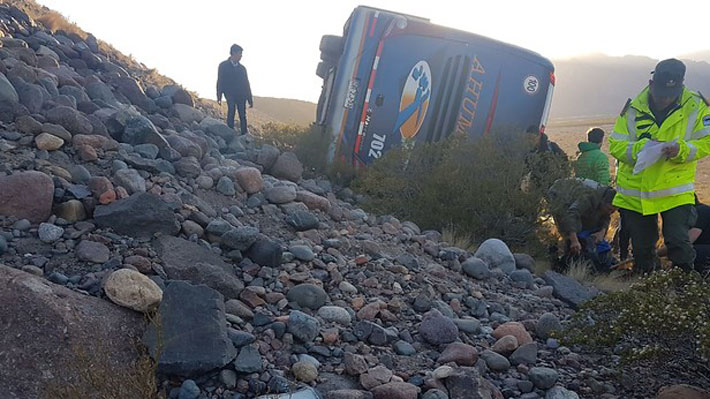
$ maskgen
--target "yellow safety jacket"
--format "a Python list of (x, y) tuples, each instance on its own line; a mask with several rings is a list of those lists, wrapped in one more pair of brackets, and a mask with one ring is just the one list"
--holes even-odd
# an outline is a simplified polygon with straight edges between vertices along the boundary
[[(616, 121), (613, 132), (609, 138), (611, 155), (620, 161), (617, 179), (617, 194), (614, 201), (615, 206), (647, 215), (656, 214), (686, 204), (694, 204), (695, 179), (697, 160), (710, 154), (710, 109), (701, 95), (684, 89), (679, 101), (659, 127), (648, 105), (649, 87), (628, 103)], [(670, 159), (664, 158), (637, 174), (632, 173), (640, 151), (649, 140), (664, 142), (676, 140), (680, 146), (679, 155)]]

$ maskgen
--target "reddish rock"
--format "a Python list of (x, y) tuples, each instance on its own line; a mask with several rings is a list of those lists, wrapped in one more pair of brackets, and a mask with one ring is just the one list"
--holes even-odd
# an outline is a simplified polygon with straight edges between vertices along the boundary
[(331, 205), (330, 201), (326, 198), (307, 191), (297, 191), (296, 196), (296, 200), (305, 204), (309, 209), (314, 210), (320, 210), (326, 212), (330, 209)]
[(386, 307), (386, 304), (379, 300), (368, 304), (363, 307), (358, 311), (357, 315), (359, 319), (364, 320), (372, 320), (376, 318), (379, 313), (381, 309)]
[(27, 219), (34, 223), (38, 223), (46, 220), (50, 216), (52, 207), (54, 191), (54, 184), (52, 179), (47, 175), (43, 173), (35, 171), (19, 172), (9, 176), (0, 176), (0, 215), (11, 216), (20, 219)]
[(510, 335), (514, 336), (517, 340), (519, 346), (525, 345), (531, 343), (533, 341), (530, 335), (522, 324), (518, 322), (508, 322), (503, 324), (496, 328), (492, 334), (493, 338), (499, 339), (505, 336)]
[(264, 182), (261, 173), (258, 169), (251, 167), (245, 167), (241, 168), (234, 172), (234, 175), (239, 185), (243, 190), (249, 194), (253, 194), (258, 192), (262, 190), (264, 186)]
[(96, 149), (88, 145), (81, 145), (76, 148), (77, 152), (80, 158), (84, 161), (90, 162), (98, 160), (98, 155)]
[(104, 136), (96, 135), (79, 134), (72, 137), (72, 142), (75, 148), (78, 148), (84, 145), (87, 145), (94, 148), (96, 150), (118, 150), (119, 146), (118, 142), (112, 139), (108, 138)]
[(138, 255), (133, 255), (125, 258), (123, 263), (133, 266), (137, 269), (142, 273), (149, 273), (152, 268), (152, 262), (148, 259), (142, 256)]
[(461, 366), (474, 366), (478, 359), (478, 352), (474, 347), (460, 342), (454, 342), (449, 344), (441, 354), (438, 359), (438, 363), (442, 364), (446, 363), (453, 362)]
[(247, 288), (242, 291), (239, 297), (243, 302), (247, 304), (251, 307), (254, 308), (265, 305), (267, 303), (261, 298), (260, 298), (256, 292), (252, 290)]
[(391, 380), (393, 376), (393, 372), (387, 368), (383, 366), (378, 366), (368, 370), (367, 373), (360, 375), (360, 384), (366, 389), (371, 390), (376, 387), (387, 383)]
[(684, 384), (667, 386), (660, 389), (657, 399), (710, 399), (710, 392), (700, 388)]
[[(105, 300), (81, 294), (49, 282), (45, 279), (14, 269), (0, 265), (0, 317), (2, 329), (0, 336), (0, 347), (2, 351), (0, 358), (0, 389), (7, 398), (37, 398), (43, 396), (48, 385), (66, 386), (70, 381), (76, 382), (79, 375), (90, 375), (90, 367), (99, 367), (116, 378), (114, 382), (124, 389), (121, 393), (131, 397), (141, 397), (141, 393), (133, 390), (135, 381), (128, 379), (134, 371), (132, 367), (138, 356), (136, 343), (140, 338), (144, 325), (143, 316), (130, 310), (121, 308)], [(91, 388), (79, 382), (83, 389)]]
[(88, 186), (92, 193), (94, 197), (98, 198), (100, 204), (108, 204), (116, 200), (116, 193), (114, 190), (114, 186), (108, 178), (100, 176), (95, 176), (97, 177), (92, 177), (89, 181)]
[(420, 391), (420, 388), (412, 384), (401, 382), (391, 382), (372, 389), (374, 399), (417, 399)]

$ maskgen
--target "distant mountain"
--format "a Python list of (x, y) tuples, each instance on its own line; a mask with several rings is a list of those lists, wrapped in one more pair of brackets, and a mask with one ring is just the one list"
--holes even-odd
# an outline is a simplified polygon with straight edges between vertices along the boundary
[(265, 97), (257, 97), (254, 99), (255, 105), (254, 109), (262, 115), (265, 120), (289, 124), (308, 125), (315, 121), (316, 111), (316, 104), (310, 102), (292, 99)]
[(704, 51), (700, 51), (683, 55), (681, 58), (684, 59), (699, 61), (702, 61), (710, 63), (710, 50), (702, 50)]
[[(551, 109), (551, 118), (583, 118), (615, 115), (619, 113), (628, 98), (633, 97), (646, 86), (657, 60), (640, 56), (611, 57), (599, 54), (554, 61), (557, 81)], [(683, 59), (687, 66), (686, 85), (693, 90), (701, 92), (710, 99), (710, 62)], [(710, 57), (710, 51), (705, 53)]]

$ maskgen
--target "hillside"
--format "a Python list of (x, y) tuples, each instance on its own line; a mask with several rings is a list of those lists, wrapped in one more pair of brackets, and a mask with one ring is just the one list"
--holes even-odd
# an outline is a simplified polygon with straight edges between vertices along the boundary
[[(635, 56), (613, 57), (601, 55), (588, 56), (554, 61), (557, 80), (551, 111), (551, 118), (585, 118), (617, 115), (627, 99), (634, 96), (647, 84), (657, 60), (645, 57)], [(693, 90), (698, 90), (706, 94), (710, 92), (710, 64), (703, 61), (684, 60), (687, 66), (686, 85)]]

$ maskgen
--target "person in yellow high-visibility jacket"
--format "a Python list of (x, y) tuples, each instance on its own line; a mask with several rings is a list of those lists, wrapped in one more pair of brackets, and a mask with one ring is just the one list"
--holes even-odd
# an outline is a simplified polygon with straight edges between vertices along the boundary
[[(694, 224), (697, 216), (694, 206), (695, 177), (697, 160), (710, 154), (710, 109), (707, 102), (700, 94), (689, 91), (684, 85), (685, 65), (677, 59), (667, 59), (657, 64), (648, 85), (636, 98), (628, 101), (616, 123), (609, 139), (611, 155), (619, 160), (616, 195), (613, 204), (620, 209), (623, 225), (630, 231), (636, 270), (642, 273), (651, 271), (659, 264), (654, 250), (658, 239), (658, 213), (663, 217), (663, 234), (669, 257), (673, 264), (688, 270), (692, 270), (695, 254), (687, 233)], [(635, 174), (634, 167), (642, 151), (659, 142), (665, 142), (661, 159)]]

